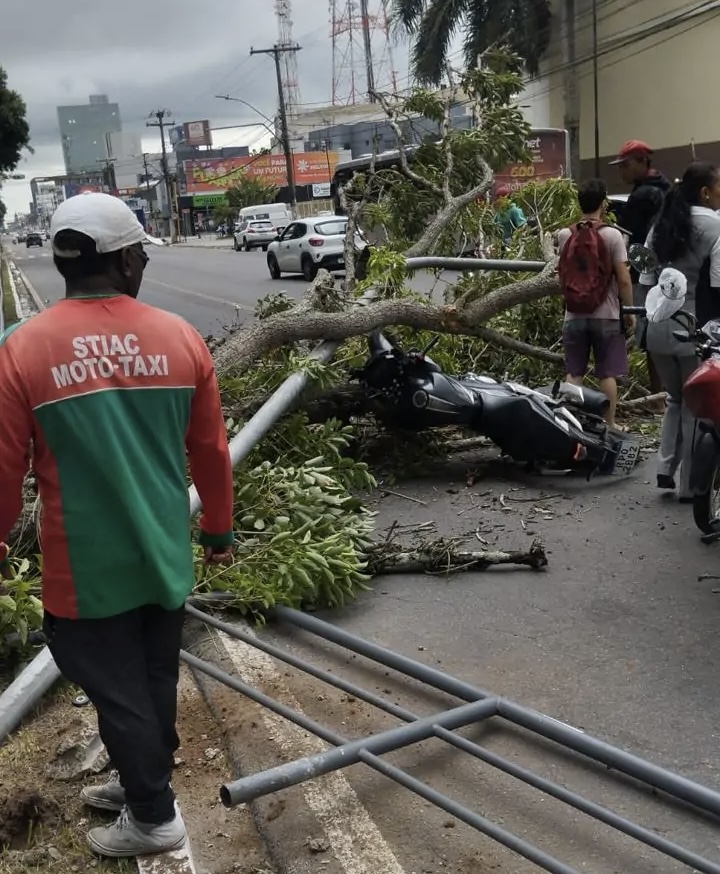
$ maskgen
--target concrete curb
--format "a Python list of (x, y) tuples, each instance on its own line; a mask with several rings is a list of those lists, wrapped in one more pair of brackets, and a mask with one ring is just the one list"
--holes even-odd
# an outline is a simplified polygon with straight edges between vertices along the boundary
[[(280, 874), (317, 874), (317, 862), (308, 856), (304, 841), (298, 837), (318, 834), (321, 830), (316, 818), (306, 810), (300, 789), (296, 788), (283, 793), (284, 805), (293, 809), (293, 828), (289, 829), (285, 818), (277, 815), (278, 805), (272, 796), (259, 799), (248, 805), (260, 837), (267, 849), (271, 862)], [(249, 722), (247, 735), (242, 740), (227, 727), (228, 694), (240, 697), (238, 693), (228, 690), (204, 674), (192, 670), (192, 675), (213, 717), (221, 730), (228, 762), (234, 776), (253, 772), (267, 766), (267, 736), (258, 730), (252, 731)], [(184, 647), (198, 657), (208, 661), (229, 673), (234, 673), (234, 666), (220, 636), (212, 629), (196, 621), (185, 621)], [(327, 864), (328, 860), (323, 858), (322, 874), (347, 874), (341, 867)]]
[(5, 260), (8, 266), (8, 275), (10, 284), (10, 288), (15, 308), (17, 318), (22, 319), (25, 317), (22, 305), (19, 298), (15, 281), (13, 275), (13, 267), (17, 269), (15, 264), (10, 259), (6, 257)]
[(208, 249), (215, 250), (219, 249), (224, 250), (233, 251), (233, 245), (230, 243), (224, 245), (220, 244), (212, 244), (204, 245), (200, 243), (175, 243), (172, 248), (185, 248)]
[[(256, 800), (248, 805), (272, 861), (283, 874), (361, 874), (407, 874), (345, 775), (337, 772)], [(199, 672), (193, 673), (210, 711), (221, 729), (233, 778), (266, 769), (283, 761), (301, 758), (327, 748), (327, 744), (300, 728)], [(302, 705), (283, 666), (257, 648), (218, 633), (200, 621), (186, 622), (184, 643), (189, 651), (293, 709), (301, 711)]]
[(14, 266), (30, 297), (39, 312), (46, 308), (46, 304), (42, 299), (21, 269), (13, 262)]

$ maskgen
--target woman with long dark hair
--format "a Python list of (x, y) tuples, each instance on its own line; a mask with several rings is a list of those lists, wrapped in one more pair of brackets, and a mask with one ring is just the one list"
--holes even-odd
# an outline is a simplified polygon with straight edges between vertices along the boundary
[[(694, 162), (687, 168), (682, 178), (666, 195), (661, 212), (648, 237), (647, 245), (656, 255), (661, 268), (672, 267), (680, 271), (687, 279), (687, 294), (683, 309), (693, 313), (701, 325), (714, 318), (720, 318), (720, 214), (720, 172), (712, 163)], [(685, 503), (692, 500), (689, 481), (696, 422), (681, 400), (683, 385), (698, 364), (693, 344), (678, 342), (671, 333), (679, 327), (673, 320), (647, 323), (646, 346), (657, 369), (668, 397), (658, 458), (657, 488), (672, 490), (676, 488), (675, 476), (679, 469), (679, 500)], [(660, 271), (641, 275), (641, 284), (652, 286), (656, 284)]]

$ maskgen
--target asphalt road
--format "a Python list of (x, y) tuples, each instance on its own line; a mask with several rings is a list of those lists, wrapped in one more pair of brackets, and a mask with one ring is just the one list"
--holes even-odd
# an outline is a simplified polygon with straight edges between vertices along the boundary
[[(301, 276), (285, 276), (279, 281), (271, 281), (266, 264), (266, 255), (260, 251), (235, 253), (229, 243), (223, 248), (177, 246), (165, 248), (146, 247), (151, 260), (146, 269), (141, 292), (142, 299), (154, 306), (177, 313), (187, 319), (204, 335), (219, 335), (228, 326), (246, 321), (251, 316), (257, 301), (268, 294), (283, 290), (292, 297), (301, 297), (308, 284)], [(40, 248), (26, 248), (24, 244), (12, 245), (6, 237), (4, 241), (11, 257), (25, 274), (42, 299), (52, 302), (64, 296), (63, 283), (53, 264), (49, 243)], [(427, 293), (434, 288), (438, 291), (453, 279), (453, 273), (437, 281), (431, 273), (415, 275), (412, 284), (414, 288)]]
[[(555, 480), (534, 478), (473, 458), (421, 481), (392, 487), (408, 497), (389, 496), (379, 501), (379, 526), (433, 522), (435, 536), (466, 536), (477, 550), (479, 536), (491, 546), (519, 549), (537, 534), (547, 546), (551, 565), (544, 574), (504, 568), (453, 577), (405, 575), (376, 579), (372, 592), (327, 618), (347, 629), (568, 723), (718, 790), (720, 786), (720, 698), (717, 678), (720, 614), (720, 547), (702, 545), (688, 509), (654, 491), (654, 460), (646, 461), (628, 480)], [(437, 788), (537, 844), (587, 874), (675, 874), (688, 869), (597, 826), (583, 816), (433, 741), (392, 756), (392, 760)], [(437, 810), (360, 765), (346, 775), (405, 874), (483, 874), (487, 871), (531, 874), (535, 868)], [(272, 282), (266, 274), (263, 253), (237, 254), (227, 250), (176, 247), (152, 252), (142, 296), (151, 303), (184, 315), (204, 333), (216, 332), (235, 318), (247, 320), (257, 299), (276, 289), (300, 296), (306, 285), (301, 279)], [(648, 826), (672, 840), (686, 843), (720, 864), (716, 827), (600, 768), (589, 767), (517, 730), (485, 725), (463, 732), (477, 741)], [(270, 626), (263, 632), (289, 645), (291, 649), (423, 715), (448, 707), (448, 699), (401, 680), (305, 635)], [(311, 717), (355, 738), (397, 723), (281, 668), (295, 700)], [(54, 300), (63, 292), (48, 252), (11, 246), (11, 253), (42, 297)], [(251, 772), (292, 757), (294, 747), (284, 746), (284, 736), (241, 730), (236, 741), (253, 750)], [(283, 816), (272, 817), (280, 840), (304, 812), (289, 803)], [(336, 833), (329, 829), (331, 852), (341, 855)], [(467, 469), (477, 470), (475, 485), (466, 486)], [(344, 871), (373, 871), (347, 863)]]

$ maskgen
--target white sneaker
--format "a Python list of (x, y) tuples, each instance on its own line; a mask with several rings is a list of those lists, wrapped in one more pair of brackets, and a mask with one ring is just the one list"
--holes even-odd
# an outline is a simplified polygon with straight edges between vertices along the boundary
[(90, 807), (101, 810), (117, 812), (121, 812), (125, 806), (126, 800), (125, 791), (120, 783), (117, 771), (111, 771), (107, 783), (82, 788), (81, 796), (83, 803)]
[(170, 821), (161, 825), (145, 824), (137, 822), (128, 809), (124, 808), (115, 823), (108, 827), (101, 827), (90, 830), (87, 837), (89, 845), (94, 852), (100, 855), (114, 858), (129, 857), (162, 853), (179, 849), (185, 845), (187, 835), (183, 819), (177, 809), (175, 817)]

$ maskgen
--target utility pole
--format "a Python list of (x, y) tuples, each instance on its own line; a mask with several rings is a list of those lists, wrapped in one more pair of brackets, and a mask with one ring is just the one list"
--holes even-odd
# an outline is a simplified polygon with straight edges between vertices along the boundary
[(297, 199), (294, 175), (293, 158), (290, 143), (286, 107), (281, 68), (281, 56), (286, 53), (300, 51), (301, 47), (297, 44), (293, 46), (274, 46), (270, 49), (250, 50), (250, 55), (261, 54), (272, 55), (275, 63), (277, 80), (282, 143), (285, 156), (288, 187), (290, 194), (291, 206), (293, 217), (297, 217)]
[[(148, 164), (148, 156), (147, 152), (142, 154), (144, 169), (144, 176), (147, 194), (147, 200), (149, 212), (149, 218), (153, 220), (153, 211), (151, 197), (151, 193), (150, 178)], [(158, 229), (153, 229), (151, 233), (156, 233)]]
[(598, 59), (598, 31), (597, 8), (597, 0), (592, 0), (592, 32), (593, 54), (593, 84), (594, 106), (594, 174), (596, 178), (600, 178), (601, 174), (600, 168), (599, 101), (599, 82)]
[(368, 5), (368, 0), (360, 0), (360, 4), (362, 23), (363, 41), (365, 53), (367, 88), (368, 98), (371, 103), (376, 103), (374, 68), (373, 60), (369, 10)]
[(576, 13), (576, 5), (575, 0), (563, 0), (563, 49), (564, 59), (563, 85), (564, 97), (564, 126), (568, 132), (570, 152), (570, 174), (574, 181), (578, 179), (580, 172), (580, 95), (577, 81), (576, 33), (575, 29)]
[(160, 110), (152, 111), (150, 118), (157, 119), (154, 121), (148, 121), (145, 126), (158, 128), (160, 132), (162, 156), (162, 169), (168, 207), (170, 215), (171, 242), (176, 243), (178, 239), (176, 221), (173, 216), (174, 202), (172, 189), (172, 185), (167, 158), (167, 152), (165, 134), (165, 128), (174, 126), (175, 122), (166, 120), (171, 114), (170, 110)]

